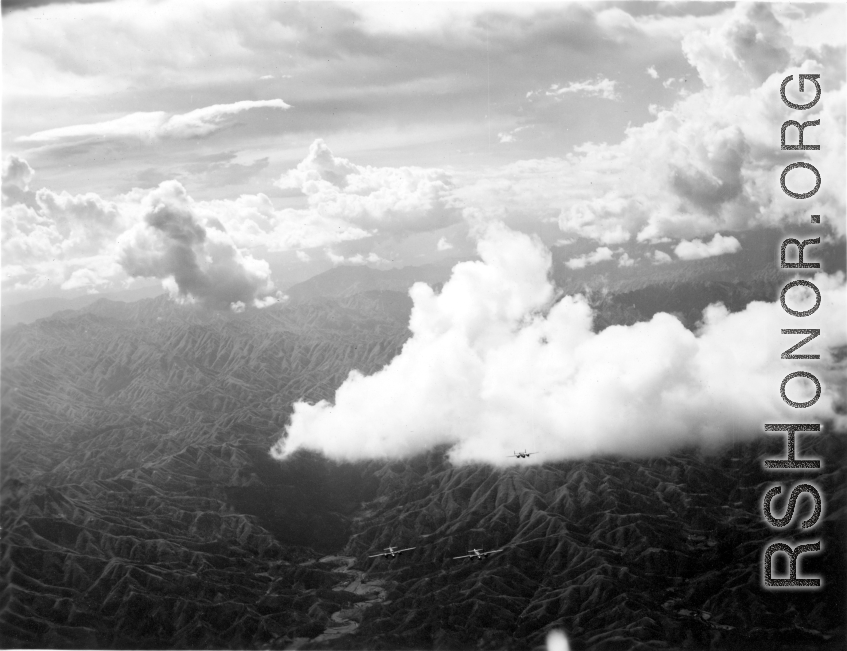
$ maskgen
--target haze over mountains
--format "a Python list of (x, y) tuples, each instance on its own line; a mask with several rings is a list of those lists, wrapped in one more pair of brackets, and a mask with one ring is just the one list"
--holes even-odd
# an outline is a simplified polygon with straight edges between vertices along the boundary
[[(444, 282), (443, 270), (428, 268), (381, 272), (356, 268), (329, 272), (288, 290), (289, 302), (243, 313), (216, 312), (174, 304), (164, 296), (131, 303), (104, 301), (5, 330), (2, 342), (2, 572), (2, 637), (6, 646), (85, 648), (528, 648), (542, 645), (548, 628), (564, 628), (574, 649), (731, 648), (754, 649), (839, 649), (844, 638), (844, 432), (800, 437), (803, 455), (824, 458), (824, 470), (811, 476), (827, 497), (818, 535), (826, 541), (823, 553), (804, 561), (802, 572), (826, 576), (823, 592), (766, 592), (759, 588), (759, 563), (764, 544), (775, 537), (761, 517), (761, 496), (775, 480), (761, 469), (760, 458), (782, 454), (782, 443), (764, 436), (711, 451), (683, 449), (663, 458), (621, 459), (613, 456), (507, 469), (475, 464), (452, 466), (443, 447), (405, 460), (338, 464), (306, 451), (278, 463), (267, 454), (298, 400), (331, 400), (352, 368), (370, 375), (395, 357), (409, 336), (410, 281)], [(608, 292), (592, 294), (595, 329), (649, 319), (658, 310), (677, 312), (690, 324), (708, 303), (722, 299), (736, 311), (754, 299), (772, 301), (777, 282), (762, 264), (748, 282), (732, 284), (704, 273), (670, 282), (621, 276)], [(505, 549), (482, 564), (449, 561), (472, 546)], [(417, 545), (417, 549), (393, 562), (365, 557), (388, 544)], [(375, 587), (373, 594), (356, 588), (362, 580)]]

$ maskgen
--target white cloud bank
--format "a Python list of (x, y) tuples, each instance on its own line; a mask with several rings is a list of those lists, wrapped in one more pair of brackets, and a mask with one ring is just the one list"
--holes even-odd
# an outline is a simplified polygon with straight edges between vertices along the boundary
[(734, 236), (722, 236), (720, 233), (716, 233), (710, 242), (706, 243), (697, 238), (692, 241), (683, 240), (675, 247), (674, 251), (678, 258), (685, 260), (694, 260), (734, 253), (741, 249), (740, 243)]
[[(521, 161), (477, 172), (455, 192), (467, 205), (515, 224), (526, 214), (556, 218), (565, 237), (587, 237), (607, 247), (634, 240), (655, 243), (667, 238), (690, 240), (743, 231), (808, 221), (809, 203), (787, 197), (779, 185), (780, 174), (789, 162), (808, 158), (820, 172), (823, 185), (814, 197), (814, 212), (822, 215), (822, 223), (841, 237), (845, 232), (845, 109), (847, 105), (843, 69), (843, 47), (797, 45), (776, 4), (739, 3), (711, 26), (693, 25), (682, 38), (682, 51), (701, 79), (702, 87), (680, 94), (669, 108), (655, 108), (655, 119), (626, 129), (623, 140), (613, 143), (588, 142), (577, 146), (566, 156)], [(802, 120), (821, 120), (820, 126), (806, 129), (808, 144), (821, 144), (821, 149), (790, 159), (779, 152), (780, 125), (793, 114), (780, 100), (780, 84), (787, 75), (795, 75), (788, 94), (798, 102), (797, 74), (818, 73), (828, 81), (819, 104), (803, 113)], [(531, 102), (563, 97), (568, 92), (587, 92), (587, 86), (571, 85), (528, 93)], [(649, 38), (650, 21), (626, 17), (628, 29)], [(811, 187), (810, 172), (794, 171), (788, 181), (797, 188)], [(610, 84), (595, 83), (597, 93), (613, 92)]]
[(291, 107), (281, 99), (255, 101), (247, 100), (226, 104), (218, 104), (197, 109), (184, 114), (171, 114), (161, 111), (133, 113), (113, 120), (90, 124), (74, 125), (41, 131), (17, 139), (22, 142), (42, 143), (93, 138), (130, 138), (152, 141), (158, 139), (183, 139), (204, 137), (224, 128), (229, 117), (248, 110), (262, 108), (287, 109)]
[[(592, 310), (582, 296), (557, 298), (548, 277), (552, 257), (539, 241), (494, 223), (477, 243), (481, 261), (459, 263), (440, 294), (420, 282), (410, 290), (414, 305), (410, 320), (411, 337), (390, 364), (369, 377), (353, 371), (336, 393), (334, 404), (324, 401), (314, 404), (296, 402), (290, 424), (271, 454), (280, 459), (301, 448), (320, 451), (333, 459), (394, 458), (412, 455), (442, 443), (452, 446), (450, 456), (454, 463), (483, 462), (504, 466), (513, 450), (536, 444), (541, 454), (530, 459), (535, 463), (607, 453), (662, 454), (685, 444), (709, 444), (761, 434), (765, 419), (797, 418), (779, 396), (779, 384), (787, 370), (779, 354), (794, 342), (781, 335), (779, 327), (797, 327), (776, 303), (753, 302), (742, 312), (731, 314), (720, 304), (708, 307), (698, 332), (687, 331), (675, 317), (660, 313), (647, 322), (592, 331)], [(847, 343), (844, 277), (819, 275), (814, 279), (823, 296), (815, 325), (823, 330), (815, 351), (822, 355), (816, 372), (825, 389), (812, 411), (815, 419), (834, 418), (838, 378), (829, 349)], [(810, 389), (797, 380), (788, 392), (793, 400), (808, 400)]]
[(565, 261), (566, 266), (572, 269), (580, 269), (605, 261), (613, 260), (613, 251), (608, 247), (599, 247), (591, 252)]
[[(327, 247), (384, 233), (393, 236), (439, 228), (462, 218), (445, 195), (451, 186), (449, 175), (442, 170), (419, 168), (377, 168), (361, 166), (333, 155), (321, 140), (314, 142), (306, 159), (283, 176), (282, 186), (305, 193), (309, 204), (301, 208), (276, 208), (270, 198), (262, 193), (230, 199), (194, 201), (177, 181), (166, 181), (152, 189), (136, 188), (108, 202), (93, 192), (81, 195), (29, 189), (34, 172), (26, 161), (14, 155), (5, 160), (3, 168), (2, 249), (4, 264), (15, 272), (3, 274), (3, 290), (26, 292), (52, 285), (92, 292), (126, 285), (129, 277), (160, 277), (176, 297), (218, 306), (237, 304), (263, 306), (273, 287), (267, 263), (261, 258), (268, 252), (293, 251)], [(364, 252), (342, 260), (354, 264), (383, 264), (387, 262), (374, 253)], [(169, 207), (171, 217), (162, 222), (154, 220), (151, 213)], [(445, 238), (439, 250), (451, 247)]]
[(276, 183), (279, 188), (299, 190), (307, 196), (310, 208), (322, 217), (341, 220), (362, 228), (397, 232), (435, 230), (460, 220), (460, 213), (449, 197), (453, 184), (448, 173), (441, 169), (412, 167), (374, 167), (355, 164), (344, 158), (336, 157), (321, 138), (311, 144), (307, 157), (294, 168), (285, 173)]
[(4, 162), (2, 178), (2, 253), (4, 265), (3, 289), (37, 289), (53, 283), (67, 290), (83, 287), (92, 289), (105, 286), (120, 269), (114, 258), (115, 239), (129, 224), (116, 203), (104, 200), (94, 193), (72, 195), (66, 192), (57, 193), (45, 188), (35, 191), (29, 188), (34, 172), (25, 160), (12, 155)]

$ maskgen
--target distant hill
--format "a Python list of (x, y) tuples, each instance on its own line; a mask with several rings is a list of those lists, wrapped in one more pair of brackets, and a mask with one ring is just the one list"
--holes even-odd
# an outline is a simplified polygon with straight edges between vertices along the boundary
[(285, 293), (294, 300), (303, 300), (319, 297), (345, 297), (366, 291), (379, 290), (397, 291), (405, 293), (415, 282), (424, 282), (432, 286), (440, 286), (449, 279), (453, 267), (460, 260), (454, 259), (432, 264), (416, 266), (408, 266), (395, 269), (381, 270), (359, 265), (345, 265), (336, 267), (288, 288)]
[(125, 302), (131, 302), (160, 295), (165, 291), (159, 286), (103, 294), (101, 293), (69, 298), (54, 297), (8, 304), (4, 301), (0, 306), (0, 326), (4, 329), (20, 323), (32, 323), (38, 319), (48, 317), (60, 311), (67, 310), (78, 310), (102, 299)]
[[(677, 300), (651, 300), (655, 311), (680, 312), (673, 302), (685, 304), (692, 314), (707, 304), (691, 298), (699, 294), (715, 295), (714, 286), (748, 288), (749, 300), (775, 300), (775, 289), (788, 273), (778, 268), (779, 245), (785, 233), (775, 228), (735, 234), (743, 246), (738, 253), (688, 261), (676, 259), (664, 264), (652, 264), (643, 259), (645, 252), (655, 250), (655, 245), (625, 243), (621, 248), (640, 262), (632, 266), (621, 267), (613, 260), (579, 269), (568, 268), (566, 261), (597, 248), (596, 242), (582, 241), (571, 247), (553, 247), (552, 280), (565, 293), (602, 292), (637, 297), (640, 292), (661, 293), (668, 289), (677, 295), (689, 294)], [(294, 301), (322, 298), (349, 297), (362, 292), (382, 290), (404, 293), (416, 282), (424, 282), (438, 289), (449, 279), (453, 266), (462, 260), (455, 258), (430, 264), (382, 270), (360, 265), (344, 265), (333, 268), (287, 288), (284, 292)], [(5, 329), (20, 323), (30, 323), (62, 311), (82, 309), (100, 300), (131, 302), (162, 295), (164, 291), (159, 286), (104, 294), (95, 294), (68, 299), (50, 298), (0, 306), (0, 324)], [(847, 252), (845, 240), (816, 247), (811, 259), (820, 260), (826, 272), (847, 271)], [(701, 292), (696, 291), (698, 287), (706, 288)]]

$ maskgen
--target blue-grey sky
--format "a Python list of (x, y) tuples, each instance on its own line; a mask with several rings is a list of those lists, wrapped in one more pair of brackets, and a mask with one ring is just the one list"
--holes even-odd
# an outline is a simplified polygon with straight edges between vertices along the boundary
[[(732, 233), (786, 222), (798, 208), (773, 188), (786, 159), (778, 152), (778, 125), (792, 113), (778, 100), (779, 81), (789, 73), (822, 71), (826, 99), (803, 119), (821, 118), (820, 142), (844, 142), (844, 8), (841, 4), (611, 3), (328, 3), (320, 2), (120, 0), (76, 3), (3, 3), (3, 294), (8, 299), (111, 291), (159, 281), (179, 296), (224, 309), (266, 304), (293, 280), (336, 264), (406, 265), (471, 254), (478, 225), (494, 220), (540, 235), (548, 247), (577, 239), (594, 241), (595, 249), (570, 261), (574, 269), (594, 264), (660, 264), (672, 254), (682, 259), (740, 253)], [(825, 147), (815, 161), (827, 181), (817, 197), (837, 236), (844, 234), (844, 146)], [(664, 245), (650, 256), (632, 260), (621, 247), (634, 241)]]

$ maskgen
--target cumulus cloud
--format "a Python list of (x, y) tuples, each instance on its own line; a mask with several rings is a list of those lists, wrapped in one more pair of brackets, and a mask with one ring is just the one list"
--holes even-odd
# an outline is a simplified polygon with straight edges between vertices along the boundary
[[(665, 236), (685, 238), (778, 224), (796, 218), (804, 208), (784, 196), (777, 181), (786, 162), (774, 145), (773, 134), (786, 117), (786, 107), (773, 97), (786, 74), (823, 71), (823, 62), (835, 54), (794, 47), (784, 25), (774, 16), (772, 8), (764, 4), (737, 4), (729, 18), (711, 29), (691, 31), (683, 40), (683, 51), (706, 87), (679, 100), (670, 110), (658, 110), (656, 120), (628, 130), (624, 142), (614, 145), (587, 145), (579, 150), (577, 180), (590, 169), (613, 172), (596, 186), (607, 193), (579, 201), (562, 209), (559, 220), (562, 230), (610, 243), (609, 231), (649, 241)], [(845, 81), (833, 77), (825, 99), (803, 119), (820, 119), (837, 141), (843, 141)], [(843, 234), (843, 223), (834, 217), (845, 212), (843, 184), (832, 182), (816, 195), (817, 206), (830, 215), (832, 228)], [(814, 161), (824, 178), (844, 178), (844, 147), (827, 147)]]
[(254, 195), (242, 195), (236, 199), (196, 201), (194, 207), (198, 216), (218, 220), (223, 224), (236, 246), (243, 248), (261, 247), (270, 251), (283, 251), (315, 248), (346, 241), (361, 239), (370, 236), (371, 232), (349, 223), (339, 217), (323, 215), (311, 208), (301, 209), (289, 208), (277, 209), (267, 195), (261, 193)]
[(211, 308), (242, 311), (247, 303), (261, 308), (269, 304), (265, 299), (272, 294), (274, 288), (268, 263), (239, 251), (219, 220), (209, 219), (203, 225), (194, 212), (191, 199), (177, 181), (169, 181), (162, 184), (145, 198), (145, 211), (143, 222), (126, 234), (120, 257), (120, 264), (129, 276), (162, 278), (165, 286), (175, 299), (186, 302), (197, 302)]
[(568, 260), (564, 263), (571, 269), (579, 269), (605, 261), (613, 259), (613, 251), (607, 247), (599, 247), (591, 252)]
[(685, 260), (694, 260), (717, 256), (736, 252), (742, 248), (739, 242), (734, 236), (723, 236), (719, 233), (716, 233), (710, 242), (706, 243), (697, 238), (692, 241), (683, 240), (675, 247), (674, 251), (678, 258)]
[(438, 251), (445, 251), (454, 248), (452, 244), (445, 237), (441, 237), (438, 241), (436, 247)]
[[(137, 188), (110, 201), (94, 193), (72, 194), (43, 188), (33, 192), (30, 186), (35, 173), (24, 159), (12, 155), (3, 162), (2, 252), (4, 264), (21, 272), (3, 276), (4, 289), (33, 290), (52, 284), (62, 288), (93, 290), (115, 288), (130, 276), (163, 278), (180, 300), (197, 300), (212, 305), (232, 294), (247, 305), (260, 305), (272, 287), (266, 263), (260, 259), (262, 251), (299, 251), (301, 260), (306, 254), (302, 251), (371, 236), (372, 232), (309, 207), (276, 209), (267, 194), (242, 195), (235, 199), (195, 201), (187, 197), (179, 182), (166, 182), (153, 192)], [(155, 266), (159, 255), (172, 261), (175, 254), (171, 225), (148, 223), (152, 201), (180, 207), (177, 213), (199, 228), (197, 238), (185, 244), (184, 253), (196, 253), (194, 262), (203, 273), (186, 283), (176, 282), (178, 267)], [(215, 291), (201, 288), (213, 279), (202, 274), (225, 274), (231, 270), (229, 283), (239, 286)], [(352, 258), (353, 263), (375, 262), (372, 258)]]
[(277, 209), (267, 195), (261, 193), (254, 195), (242, 195), (236, 199), (196, 201), (194, 207), (198, 216), (218, 220), (223, 224), (236, 246), (243, 248), (261, 247), (271, 251), (283, 251), (315, 248), (346, 241), (361, 239), (370, 236), (371, 232), (351, 224), (336, 216), (326, 216), (311, 208), (301, 209), (289, 208)]
[(275, 184), (280, 188), (298, 190), (307, 196), (310, 208), (324, 218), (337, 219), (362, 228), (397, 232), (406, 231), (423, 231), (441, 228), (459, 220), (461, 215), (449, 197), (453, 182), (445, 170), (411, 167), (374, 167), (357, 165), (344, 158), (335, 156), (323, 140), (317, 139), (312, 143), (307, 157), (294, 168), (285, 173)]
[(334, 265), (343, 264), (359, 265), (370, 264), (384, 264), (388, 262), (373, 251), (365, 255), (360, 253), (347, 257), (341, 254), (337, 254), (331, 250), (327, 250), (326, 255)]
[(668, 254), (660, 250), (653, 251), (652, 259), (655, 264), (663, 264), (672, 262), (672, 257)]
[[(334, 402), (296, 403), (290, 424), (272, 452), (278, 459), (304, 448), (320, 451), (334, 459), (393, 458), (409, 456), (440, 444), (451, 445), (450, 456), (454, 463), (483, 462), (504, 466), (513, 450), (536, 441), (540, 454), (532, 459), (535, 463), (600, 454), (664, 454), (678, 446), (696, 444), (712, 445), (742, 437), (761, 436), (764, 419), (796, 418), (796, 414), (780, 399), (779, 384), (786, 372), (780, 354), (788, 346), (779, 327), (796, 327), (778, 304), (753, 302), (742, 312), (731, 314), (721, 305), (709, 306), (696, 333), (688, 330), (674, 317), (665, 313), (631, 326), (612, 326), (596, 334), (592, 329), (593, 312), (584, 296), (557, 297), (549, 278), (551, 255), (537, 239), (492, 224), (477, 243), (481, 260), (459, 263), (439, 294), (420, 282), (412, 287), (411, 337), (390, 364), (368, 377), (354, 370), (336, 392)], [(823, 332), (814, 352), (822, 354), (818, 374), (824, 390), (811, 415), (816, 419), (837, 418), (839, 376), (831, 350), (847, 343), (844, 275), (814, 277), (823, 297), (817, 324)], [(807, 400), (814, 390), (799, 381), (791, 389), (792, 400)], [(797, 297), (800, 308), (810, 298)]]
[(533, 127), (533, 125), (526, 125), (517, 127), (509, 131), (503, 132), (498, 132), (498, 144), (506, 144), (513, 143), (517, 141), (516, 135), (522, 131), (524, 131)]
[(659, 75), (655, 67), (651, 66), (646, 69), (647, 74), (652, 78), (654, 79), (658, 79)]
[(52, 282), (67, 289), (85, 287), (89, 288), (101, 287), (119, 270), (109, 256), (109, 251), (115, 247), (115, 238), (128, 227), (129, 221), (120, 211), (117, 204), (103, 199), (95, 193), (73, 195), (66, 192), (57, 193), (45, 188), (34, 191), (28, 186), (36, 174), (26, 161), (15, 155), (4, 161), (2, 183), (3, 192), (2, 225), (2, 250), (4, 265), (13, 265), (24, 272), (15, 274), (14, 289), (40, 288)]
[(13, 155), (7, 158), (3, 163), (2, 172), (2, 193), (3, 205), (19, 202), (25, 200), (25, 193), (29, 188), (29, 183), (32, 179), (34, 175), (34, 171), (25, 160)]
[(625, 252), (618, 258), (617, 263), (619, 267), (625, 267), (634, 266), (637, 262), (632, 258)]
[[(779, 152), (779, 127), (792, 113), (779, 99), (780, 84), (787, 75), (795, 75), (788, 95), (801, 100), (796, 88), (798, 73), (821, 73), (829, 80), (820, 103), (803, 114), (803, 120), (821, 120), (821, 127), (807, 129), (809, 143), (823, 143), (820, 151), (806, 152), (824, 180), (813, 200), (824, 224), (840, 236), (845, 233), (845, 154), (845, 147), (826, 144), (845, 142), (847, 92), (843, 75), (843, 48), (799, 46), (793, 43), (786, 25), (774, 15), (775, 5), (740, 3), (710, 25), (688, 29), (682, 39), (682, 51), (703, 82), (696, 91), (680, 94), (670, 107), (654, 107), (655, 117), (642, 125), (627, 127), (623, 140), (613, 143), (583, 143), (566, 156), (524, 161), (481, 172), (457, 192), (466, 203), (490, 212), (502, 219), (517, 220), (530, 209), (545, 220), (552, 209), (565, 236), (590, 238), (607, 247), (631, 240), (654, 243), (665, 237), (676, 239), (710, 238), (716, 233), (735, 232), (794, 223), (810, 210), (805, 203), (787, 197), (780, 188), (779, 177), (787, 163), (804, 157), (789, 158)], [(811, 174), (801, 170), (788, 178), (799, 189)], [(614, 10), (635, 31), (646, 30), (643, 24)], [(543, 90), (530, 93), (532, 99), (546, 97)]]
[(94, 138), (129, 138), (150, 141), (161, 139), (183, 139), (204, 137), (222, 129), (227, 125), (227, 118), (248, 110), (262, 108), (287, 109), (291, 107), (281, 99), (255, 101), (247, 100), (226, 104), (218, 104), (197, 109), (184, 114), (169, 114), (163, 111), (133, 113), (116, 119), (97, 123), (67, 126), (40, 131), (17, 139), (22, 142), (43, 143)]

